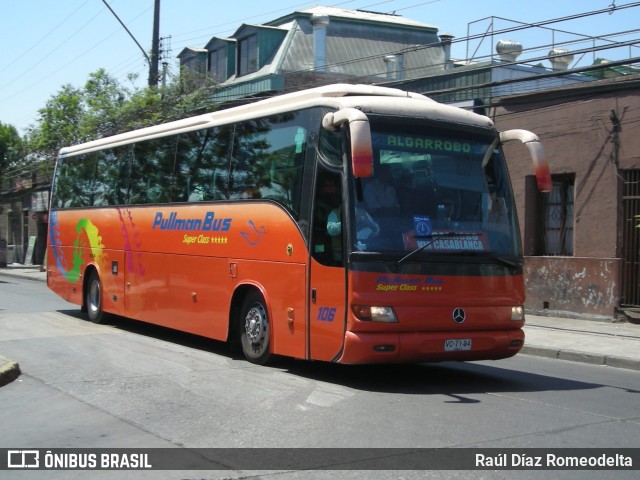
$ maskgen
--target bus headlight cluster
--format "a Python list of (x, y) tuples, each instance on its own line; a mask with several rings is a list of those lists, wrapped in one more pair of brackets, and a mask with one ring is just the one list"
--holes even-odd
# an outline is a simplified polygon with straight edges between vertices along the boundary
[(513, 306), (512, 309), (511, 316), (511, 320), (514, 321), (523, 321), (525, 320), (524, 307), (522, 306)]
[(352, 310), (355, 316), (360, 320), (382, 322), (393, 323), (397, 323), (398, 320), (392, 307), (380, 306), (353, 305)]

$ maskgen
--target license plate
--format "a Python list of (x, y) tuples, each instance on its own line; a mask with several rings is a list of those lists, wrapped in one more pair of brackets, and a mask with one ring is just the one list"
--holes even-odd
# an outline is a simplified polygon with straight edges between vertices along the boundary
[(462, 351), (471, 350), (472, 343), (472, 339), (449, 339), (444, 341), (444, 351)]

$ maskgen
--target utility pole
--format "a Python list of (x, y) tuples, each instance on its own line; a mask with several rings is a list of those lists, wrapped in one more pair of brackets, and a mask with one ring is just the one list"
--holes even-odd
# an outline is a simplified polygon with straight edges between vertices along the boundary
[(148, 83), (150, 87), (154, 87), (158, 85), (159, 79), (159, 48), (160, 40), (159, 35), (160, 13), (160, 0), (155, 0), (154, 9), (153, 35), (152, 40), (152, 48), (150, 61), (149, 76)]
[(102, 0), (103, 2), (125, 30), (140, 49), (149, 64), (149, 72), (148, 85), (151, 87), (157, 86), (159, 79), (159, 41), (160, 0), (155, 0), (154, 11), (154, 20), (153, 29), (152, 48), (151, 59), (147, 54), (147, 53), (124, 23), (110, 6), (106, 0)]

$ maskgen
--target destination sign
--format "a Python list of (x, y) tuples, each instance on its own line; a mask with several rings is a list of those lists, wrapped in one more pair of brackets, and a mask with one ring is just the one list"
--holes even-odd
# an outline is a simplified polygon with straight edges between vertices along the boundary
[(417, 149), (432, 153), (470, 153), (472, 150), (472, 143), (448, 139), (437, 138), (422, 136), (396, 135), (378, 134), (374, 136), (374, 144), (378, 146), (392, 148), (408, 148)]

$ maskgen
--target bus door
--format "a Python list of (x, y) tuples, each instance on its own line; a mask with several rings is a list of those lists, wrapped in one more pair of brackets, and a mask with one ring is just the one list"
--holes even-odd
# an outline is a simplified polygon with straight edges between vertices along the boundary
[(342, 349), (346, 325), (346, 276), (343, 245), (342, 219), (343, 221), (341, 174), (322, 169), (318, 174), (313, 204), (310, 262), (310, 295), (309, 329), (309, 358), (316, 360), (331, 361), (339, 355)]

